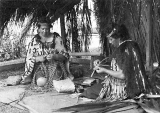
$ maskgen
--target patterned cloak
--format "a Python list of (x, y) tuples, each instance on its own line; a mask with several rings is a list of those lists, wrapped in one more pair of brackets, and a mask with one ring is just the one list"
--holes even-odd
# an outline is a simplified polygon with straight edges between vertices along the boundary
[(146, 74), (145, 69), (143, 62), (142, 56), (140, 50), (140, 49), (137, 43), (133, 41), (126, 41), (120, 45), (116, 50), (113, 55), (113, 56), (117, 61), (117, 63), (120, 69), (123, 70), (124, 76), (125, 74), (126, 88), (127, 96), (130, 98), (137, 96), (142, 93), (154, 93), (154, 92), (150, 83), (149, 82), (149, 78)]

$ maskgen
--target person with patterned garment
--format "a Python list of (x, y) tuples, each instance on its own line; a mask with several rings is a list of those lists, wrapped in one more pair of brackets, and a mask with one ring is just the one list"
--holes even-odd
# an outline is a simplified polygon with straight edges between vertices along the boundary
[(129, 39), (129, 35), (128, 30), (124, 24), (121, 25), (116, 25), (114, 29), (112, 31), (107, 37), (109, 41), (109, 43), (113, 45), (113, 46), (117, 48), (115, 50), (111, 56), (111, 65), (110, 69), (105, 68), (101, 66), (97, 63), (94, 68), (94, 69), (98, 74), (102, 74), (102, 72), (105, 76), (105, 80), (99, 83), (95, 84), (89, 88), (85, 90), (81, 95), (80, 93), (80, 97), (85, 97), (91, 99), (101, 100), (108, 101), (114, 101), (121, 100), (129, 98), (133, 98), (143, 93), (146, 94), (155, 94), (156, 92), (152, 86), (149, 82), (148, 76), (146, 74), (144, 65), (139, 46), (136, 42)]
[[(53, 33), (50, 32), (50, 28), (52, 27), (51, 23), (49, 19), (45, 17), (42, 17), (39, 21), (37, 26), (38, 28), (37, 32), (38, 32), (32, 39), (28, 46), (27, 54), (26, 59), (25, 68), (25, 72), (22, 78), (21, 84), (28, 84), (32, 82), (33, 77), (36, 71), (37, 74), (38, 67), (40, 67), (42, 63), (48, 65), (53, 59), (55, 53), (59, 53), (63, 55), (65, 59), (63, 62), (67, 71), (67, 75), (71, 78), (73, 79), (73, 77), (70, 72), (69, 69), (69, 55), (66, 50), (63, 44), (63, 41), (59, 34), (55, 32)], [(39, 76), (47, 76), (41, 73), (40, 75), (36, 74)], [(62, 74), (62, 73), (57, 71), (57, 73)], [(43, 69), (39, 71), (42, 71), (43, 73)]]

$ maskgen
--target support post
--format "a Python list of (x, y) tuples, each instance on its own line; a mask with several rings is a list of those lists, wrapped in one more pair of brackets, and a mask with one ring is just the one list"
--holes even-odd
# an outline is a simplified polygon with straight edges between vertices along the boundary
[(152, 64), (153, 66), (152, 55), (152, 47), (153, 33), (153, 25), (152, 12), (153, 8), (152, 10), (152, 2), (154, 1), (150, 0), (148, 0), (146, 1), (147, 5), (147, 9), (146, 13), (147, 11), (146, 17), (147, 15), (147, 22), (148, 26), (147, 24), (148, 28), (147, 30), (146, 45), (146, 70), (150, 72), (150, 75), (152, 75), (152, 69), (153, 71), (152, 67), (153, 68)]
[(65, 38), (65, 28), (64, 15), (62, 15), (60, 16), (60, 20), (61, 32), (61, 36), (64, 41), (66, 40), (64, 40)]
[(62, 15), (60, 16), (60, 20), (61, 32), (61, 36), (63, 40), (65, 46), (66, 48), (66, 42), (65, 29), (65, 22), (64, 15)]
[(71, 39), (72, 37), (71, 42), (72, 48), (72, 52), (75, 52), (74, 44), (73, 37), (73, 11), (71, 11)]

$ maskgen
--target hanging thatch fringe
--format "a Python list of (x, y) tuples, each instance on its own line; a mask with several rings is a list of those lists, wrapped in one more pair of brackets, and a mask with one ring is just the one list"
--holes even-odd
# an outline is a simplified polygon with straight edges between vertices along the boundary
[[(140, 0), (103, 0), (105, 1), (99, 0), (94, 0), (94, 4), (98, 26), (99, 26), (99, 31), (101, 38), (101, 39), (103, 46), (103, 53), (107, 55), (108, 51), (110, 55), (110, 52), (105, 49), (109, 47), (109, 45), (105, 39), (106, 34), (110, 32), (111, 28), (113, 27), (113, 23), (118, 23), (118, 24), (122, 23), (126, 24), (126, 25), (129, 29), (130, 34), (132, 39), (138, 42), (140, 46), (142, 53), (144, 61), (145, 61), (146, 49), (146, 36), (148, 32), (147, 15), (147, 0), (146, 1)], [(159, 22), (160, 16), (160, 1), (158, 0), (153, 0), (153, 4), (151, 4), (154, 12), (153, 13), (152, 15), (153, 21), (153, 46), (154, 51), (152, 55), (153, 62), (156, 61), (160, 62), (160, 52), (159, 54), (160, 48), (159, 44), (160, 42), (159, 36), (160, 28), (160, 20)]]

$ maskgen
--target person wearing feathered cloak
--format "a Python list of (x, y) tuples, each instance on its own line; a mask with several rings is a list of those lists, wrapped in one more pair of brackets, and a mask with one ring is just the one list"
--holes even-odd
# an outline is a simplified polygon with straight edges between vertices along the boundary
[[(69, 69), (69, 53), (67, 52), (62, 39), (59, 34), (55, 32), (53, 33), (50, 32), (50, 29), (52, 26), (49, 18), (45, 17), (42, 17), (39, 21), (37, 25), (38, 29), (37, 30), (38, 34), (35, 35), (29, 43), (27, 51), (25, 66), (25, 71), (22, 77), (22, 79), (21, 84), (24, 85), (29, 84), (34, 81), (35, 81), (34, 78), (43, 77), (47, 78), (50, 75), (48, 74), (49, 72), (51, 76), (53, 74), (56, 79), (64, 78), (66, 78), (61, 75), (63, 75), (62, 70), (58, 70), (58, 67), (64, 67), (63, 73), (65, 69), (66, 71), (65, 72), (69, 78), (73, 79), (73, 77), (70, 72)], [(62, 65), (59, 66), (55, 62), (59, 61), (54, 59), (55, 55), (60, 55), (64, 57), (62, 61), (60, 57), (59, 57), (55, 59), (59, 59)], [(54, 64), (56, 64), (54, 67), (56, 68), (56, 73), (59, 73), (54, 75), (55, 72), (52, 66)], [(65, 66), (62, 66), (63, 65)]]
[(116, 48), (112, 55), (111, 62), (111, 68), (109, 69), (102, 67), (99, 64), (95, 65), (94, 69), (97, 73), (101, 74), (105, 74), (105, 80), (99, 83), (92, 86), (83, 92), (80, 96), (81, 97), (85, 97), (99, 100), (103, 98), (106, 101), (113, 101), (122, 100), (128, 98), (133, 98), (143, 93), (155, 93), (155, 92), (152, 88), (150, 82), (149, 84), (149, 79), (147, 75), (146, 76), (145, 68), (144, 66), (142, 57), (139, 46), (136, 42), (129, 39), (129, 35), (128, 30), (125, 25), (121, 24), (123, 25), (117, 25), (113, 30), (107, 37), (109, 41), (109, 43), (116, 47)]

